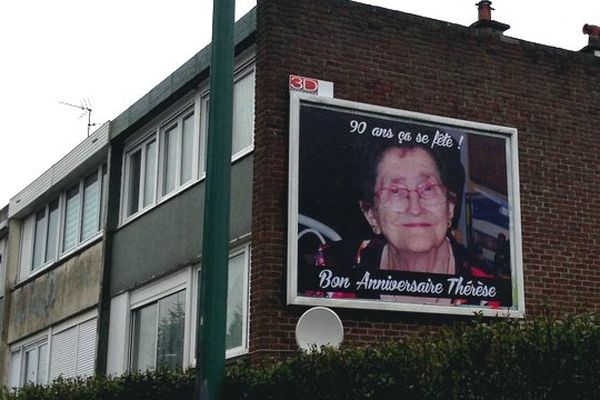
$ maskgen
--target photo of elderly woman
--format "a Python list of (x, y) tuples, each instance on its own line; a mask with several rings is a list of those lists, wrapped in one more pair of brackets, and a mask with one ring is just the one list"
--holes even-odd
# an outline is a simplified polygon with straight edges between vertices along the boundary
[[(491, 278), (455, 239), (452, 234), (460, 216), (461, 202), (465, 180), (465, 175), (457, 145), (437, 150), (410, 142), (398, 145), (389, 145), (379, 142), (369, 150), (368, 160), (364, 168), (367, 173), (363, 181), (363, 195), (360, 201), (360, 208), (375, 237), (363, 242), (357, 258), (358, 264), (386, 270), (483, 277)], [(381, 296), (381, 299), (410, 301), (412, 299), (387, 296)], [(422, 299), (418, 301), (439, 303), (440, 299)]]
[[(455, 306), (473, 304), (489, 307), (511, 306), (512, 301), (510, 251), (506, 237), (508, 233), (506, 170), (503, 139), (490, 138), (435, 126), (308, 107), (301, 115), (300, 141), (298, 265), (299, 293), (303, 296), (342, 299), (369, 299), (377, 301)], [(498, 158), (496, 167), (490, 167), (489, 157)]]

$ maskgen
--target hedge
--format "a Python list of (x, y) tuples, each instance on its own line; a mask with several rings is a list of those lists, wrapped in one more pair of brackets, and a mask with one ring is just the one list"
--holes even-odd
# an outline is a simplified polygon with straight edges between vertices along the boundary
[(129, 373), (119, 377), (108, 377), (97, 376), (86, 378), (71, 378), (67, 379), (59, 378), (46, 386), (28, 384), (16, 391), (4, 389), (0, 395), (0, 400), (189, 400), (193, 399), (194, 373), (191, 369), (186, 371), (162, 369), (143, 373)]
[(451, 399), (600, 399), (600, 319), (596, 314), (559, 319), (539, 318), (528, 322), (509, 320), (487, 322), (478, 317), (473, 323), (442, 330), (440, 334), (425, 338), (408, 338), (377, 347), (349, 348), (338, 351), (324, 348), (322, 352), (304, 353), (285, 361), (266, 363), (256, 369), (247, 364), (240, 364), (228, 370), (225, 399), (283, 399), (287, 400), (392, 399), (446, 400)]
[[(407, 338), (378, 346), (358, 348), (324, 349), (320, 352), (300, 353), (284, 361), (265, 360), (259, 366), (241, 362), (227, 369), (224, 391), (224, 400), (246, 399), (323, 400), (352, 399), (422, 399), (426, 400), (471, 399), (600, 399), (600, 317), (595, 314), (557, 319), (539, 318), (528, 321), (476, 319), (471, 323), (445, 329), (431, 336)], [(85, 379), (59, 379), (47, 386), (28, 385), (16, 391), (2, 390), (0, 400), (125, 400), (184, 400), (193, 398), (194, 370), (180, 371), (159, 370), (145, 373), (132, 373), (116, 378), (93, 377)]]

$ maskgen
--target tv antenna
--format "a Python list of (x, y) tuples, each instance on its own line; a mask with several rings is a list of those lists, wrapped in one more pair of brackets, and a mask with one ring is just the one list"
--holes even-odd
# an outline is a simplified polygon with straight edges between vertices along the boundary
[(87, 114), (88, 119), (87, 128), (87, 138), (90, 134), (90, 128), (99, 124), (91, 123), (91, 115), (92, 111), (91, 104), (89, 98), (85, 98), (80, 101), (80, 105), (76, 105), (71, 103), (60, 101), (58, 102), (61, 104), (82, 110), (84, 112), (77, 118), (79, 119)]

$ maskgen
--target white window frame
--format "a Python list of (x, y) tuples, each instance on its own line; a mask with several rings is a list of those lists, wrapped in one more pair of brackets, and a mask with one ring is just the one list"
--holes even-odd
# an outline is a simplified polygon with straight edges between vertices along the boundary
[[(142, 137), (137, 137), (125, 146), (123, 157), (121, 188), (120, 220), (123, 225), (145, 213), (151, 209), (181, 192), (201, 179), (200, 168), (202, 162), (202, 151), (204, 144), (201, 129), (202, 110), (199, 96), (195, 94), (187, 97), (161, 115), (141, 130), (146, 133)], [(177, 166), (174, 189), (167, 193), (163, 194), (162, 189), (164, 181), (165, 147), (165, 132), (174, 125), (177, 130), (177, 155), (175, 161)], [(186, 182), (181, 183), (181, 172), (182, 154), (181, 147), (183, 121), (193, 114), (193, 142), (191, 178)], [(137, 210), (128, 215), (128, 210), (130, 190), (131, 155), (135, 154), (139, 150), (141, 150), (140, 179)], [(155, 161), (153, 198), (144, 207), (145, 180), (145, 171), (147, 159), (147, 145), (153, 141), (156, 143), (156, 161)]]
[[(255, 134), (254, 130), (255, 110), (255, 87), (254, 85), (253, 96), (253, 120), (250, 144), (242, 148), (238, 152), (232, 153), (231, 160), (232, 163), (250, 153), (254, 150), (254, 140)], [(254, 59), (252, 59), (240, 65), (234, 72), (234, 91), (235, 89), (235, 84), (251, 74), (254, 75), (254, 84), (255, 82), (255, 69)], [(204, 118), (202, 120), (202, 127), (204, 130), (203, 138), (208, 135), (208, 127), (210, 94), (207, 88), (206, 90), (202, 92), (201, 101)], [(205, 174), (206, 164), (201, 167), (203, 177)]]
[[(155, 131), (153, 131), (141, 140), (134, 143), (125, 150), (124, 155), (123, 167), (121, 212), (123, 221), (129, 220), (151, 208), (156, 204), (156, 197), (158, 189), (158, 179), (159, 145), (158, 138)], [(131, 156), (139, 151), (140, 153), (140, 181), (138, 189), (138, 205), (136, 210), (129, 215), (128, 214), (130, 190), (130, 184), (129, 179), (131, 171)], [(148, 158), (148, 152), (147, 148), (153, 140), (155, 143), (155, 159), (156, 167), (152, 173), (154, 177), (154, 182), (153, 195), (148, 204), (144, 206), (147, 179), (145, 174), (146, 170), (146, 165)]]
[[(20, 352), (18, 369), (19, 371), (19, 387), (23, 386), (24, 382), (25, 374), (24, 356), (26, 351), (36, 346), (46, 344), (48, 348), (46, 359), (46, 375), (44, 379), (45, 384), (50, 383), (51, 369), (52, 369), (51, 360), (53, 337), (58, 334), (64, 331), (83, 324), (93, 319), (97, 319), (98, 314), (96, 308), (54, 326), (50, 327), (39, 333), (27, 338), (21, 340), (10, 345), (9, 359), (12, 359), (12, 354), (16, 352)], [(9, 377), (12, 365), (9, 364)], [(96, 352), (97, 350), (97, 335), (96, 337)]]
[(250, 75), (252, 75), (253, 86), (252, 95), (252, 125), (250, 135), (250, 144), (242, 148), (232, 155), (232, 162), (233, 162), (243, 157), (253, 151), (254, 147), (254, 140), (255, 134), (254, 130), (255, 112), (255, 66), (253, 61), (251, 65), (245, 65), (241, 67), (236, 71), (234, 81), (234, 91), (235, 89), (235, 84)]
[(183, 360), (182, 368), (186, 368), (189, 364), (189, 353), (190, 337), (193, 326), (190, 317), (190, 303), (192, 300), (191, 292), (189, 283), (191, 279), (192, 268), (187, 268), (175, 274), (146, 286), (135, 291), (130, 294), (129, 304), (125, 318), (127, 329), (126, 352), (127, 356), (125, 360), (124, 368), (123, 372), (131, 370), (132, 359), (134, 326), (133, 319), (134, 312), (148, 305), (185, 289), (185, 302), (186, 300), (185, 310)]
[(6, 273), (5, 272), (6, 266), (6, 262), (5, 251), (7, 239), (6, 238), (2, 238), (1, 240), (0, 238), (0, 298), (4, 298), (5, 290), (4, 286)]
[[(208, 84), (205, 82), (193, 93), (185, 97), (175, 105), (162, 113), (141, 129), (142, 135), (134, 135), (133, 139), (125, 145), (122, 162), (120, 214), (120, 226), (123, 226), (205, 178), (206, 174), (206, 151), (208, 127), (209, 99)], [(130, 157), (141, 148), (144, 153), (146, 145), (156, 139), (157, 150), (156, 163), (156, 169), (154, 177), (154, 197), (145, 207), (143, 203), (145, 162), (147, 158), (143, 152), (140, 168), (141, 173), (137, 210), (128, 215), (129, 192), (129, 177), (131, 164)], [(181, 183), (181, 144), (182, 130), (181, 125), (186, 117), (193, 112), (194, 116), (194, 125), (192, 162), (193, 166), (191, 180)], [(175, 188), (167, 193), (163, 194), (166, 150), (165, 132), (176, 123), (178, 125)], [(234, 84), (250, 75), (255, 75), (254, 55), (246, 55), (241, 58), (239, 64), (234, 73)], [(254, 151), (254, 122), (251, 129), (251, 139), (249, 144), (231, 156), (232, 163)], [(255, 116), (255, 106), (251, 111)], [(252, 91), (253, 101), (255, 90)]]
[[(251, 259), (251, 244), (250, 242), (230, 248), (228, 260), (241, 254), (245, 254), (245, 268), (246, 266), (242, 308), (245, 313), (243, 317), (243, 325), (242, 344), (241, 346), (226, 350), (225, 358), (229, 359), (249, 353), (250, 308), (250, 281)], [(194, 269), (193, 282), (193, 292), (192, 317), (195, 322), (197, 316), (197, 297), (199, 290), (199, 279), (201, 266)], [(191, 352), (190, 354), (191, 366), (196, 366), (196, 360), (195, 355), (196, 333), (194, 329), (191, 340), (192, 340), (190, 348)]]
[[(196, 336), (195, 327), (197, 315), (196, 305), (197, 299), (200, 267), (187, 267), (175, 273), (136, 290), (123, 293), (111, 299), (111, 318), (109, 331), (108, 368), (107, 373), (114, 375), (122, 374), (131, 370), (131, 363), (133, 347), (133, 316), (135, 311), (181, 290), (185, 290), (185, 311), (183, 368), (193, 367), (196, 363), (195, 356), (195, 344)], [(226, 351), (226, 359), (246, 354), (249, 350), (250, 302), (249, 298), (250, 288), (249, 276), (250, 270), (251, 246), (249, 242), (232, 248), (229, 254), (229, 258), (244, 254), (246, 266), (243, 297), (244, 323), (242, 341), (242, 345)]]
[(168, 296), (181, 290), (186, 290), (186, 310), (184, 330), (183, 368), (187, 368), (189, 364), (189, 348), (190, 338), (193, 327), (193, 322), (189, 316), (190, 303), (192, 299), (190, 285), (192, 278), (192, 266), (181, 270), (169, 276), (156, 281), (133, 291), (123, 293), (111, 299), (111, 303), (107, 368), (107, 373), (114, 375), (119, 375), (131, 370), (131, 364), (133, 345), (132, 341), (133, 335), (133, 317), (134, 311)]
[[(102, 220), (105, 211), (103, 198), (106, 187), (105, 164), (101, 163), (96, 169), (86, 174), (76, 183), (63, 190), (59, 195), (30, 214), (23, 221), (23, 228), (21, 233), (20, 254), (20, 272), (19, 277), (21, 281), (38, 274), (62, 259), (76, 252), (102, 236), (103, 231)], [(96, 200), (98, 205), (95, 217), (97, 223), (96, 232), (86, 239), (82, 239), (84, 199), (84, 190), (85, 180), (95, 174), (99, 186)], [(63, 250), (65, 230), (67, 193), (77, 186), (79, 203), (76, 244), (69, 249)], [(54, 256), (46, 260), (47, 247), (51, 245), (48, 241), (48, 229), (50, 205), (58, 201), (58, 225), (54, 245)], [(43, 210), (44, 214), (44, 245), (41, 265), (33, 266), (35, 249), (36, 231), (36, 215)], [(28, 228), (26, 224), (33, 224)]]
[(244, 314), (242, 317), (243, 326), (242, 327), (242, 342), (240, 346), (229, 349), (226, 350), (226, 359), (231, 358), (248, 353), (249, 349), (249, 322), (250, 306), (249, 291), (250, 283), (249, 285), (251, 261), (251, 252), (250, 243), (236, 249), (229, 254), (229, 260), (242, 254), (244, 257), (244, 284), (242, 296), (242, 310)]
[[(38, 347), (38, 358), (39, 356), (39, 347), (43, 345), (47, 345), (48, 349), (45, 362), (46, 362), (46, 376), (42, 377), (42, 384), (47, 384), (49, 379), (50, 349), (51, 340), (50, 339), (49, 330), (47, 330), (42, 333), (40, 333), (10, 346), (9, 359), (12, 363), (12, 357), (14, 353), (19, 353), (17, 368), (19, 372), (17, 389), (25, 384), (26, 375), (25, 377), (25, 356), (26, 352), (33, 348)], [(8, 379), (10, 380), (10, 376), (12, 371), (13, 366), (9, 363)], [(10, 381), (6, 383), (11, 385)]]
[[(33, 230), (30, 265), (30, 273), (34, 273), (50, 264), (54, 262), (60, 252), (60, 246), (61, 242), (60, 238), (61, 222), (61, 198), (59, 197), (46, 204), (45, 206), (32, 213), (33, 217)], [(44, 210), (43, 225), (43, 229), (44, 233), (43, 238), (44, 243), (41, 256), (42, 258), (41, 262), (38, 266), (34, 265), (35, 258), (36, 244), (37, 240), (39, 239), (37, 235), (37, 215)], [(48, 242), (49, 225), (50, 205), (56, 202), (58, 203), (58, 225), (54, 244)], [(54, 257), (46, 260), (46, 254), (50, 245), (54, 245)]]
[[(157, 163), (159, 172), (158, 183), (158, 189), (156, 195), (159, 199), (166, 199), (187, 187), (199, 179), (199, 157), (201, 152), (200, 147), (200, 123), (201, 115), (197, 107), (198, 102), (195, 100), (192, 104), (179, 111), (174, 117), (161, 124), (159, 128), (159, 142), (160, 144), (158, 162)], [(190, 117), (193, 118), (193, 131), (192, 142), (193, 140), (192, 153), (191, 178), (185, 182), (181, 182), (183, 141), (183, 127), (184, 121)], [(163, 189), (165, 182), (165, 175), (166, 171), (165, 166), (168, 157), (166, 145), (167, 144), (166, 133), (171, 131), (172, 129), (176, 129), (175, 133), (176, 137), (176, 148), (175, 167), (174, 187), (171, 191), (163, 193)]]

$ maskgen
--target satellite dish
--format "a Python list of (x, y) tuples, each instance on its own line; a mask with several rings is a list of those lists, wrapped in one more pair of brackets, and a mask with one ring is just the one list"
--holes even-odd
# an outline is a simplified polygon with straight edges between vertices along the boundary
[(343, 340), (343, 326), (341, 321), (337, 314), (329, 308), (323, 307), (313, 307), (305, 312), (298, 320), (295, 333), (297, 346), (306, 351), (316, 350), (319, 351), (322, 345), (337, 348)]

